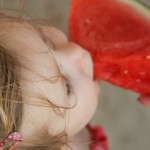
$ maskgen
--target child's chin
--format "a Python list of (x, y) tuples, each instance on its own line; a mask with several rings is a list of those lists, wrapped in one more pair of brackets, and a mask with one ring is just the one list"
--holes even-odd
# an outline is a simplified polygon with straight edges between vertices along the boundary
[(76, 134), (71, 138), (74, 140), (80, 140), (89, 141), (91, 139), (90, 134), (86, 126), (83, 128)]

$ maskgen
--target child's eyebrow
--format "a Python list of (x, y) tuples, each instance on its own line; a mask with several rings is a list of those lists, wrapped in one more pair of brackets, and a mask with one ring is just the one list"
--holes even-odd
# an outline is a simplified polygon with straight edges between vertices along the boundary
[[(49, 35), (49, 37), (45, 35), (41, 29), (37, 27), (35, 27), (35, 28), (40, 35), (43, 40), (48, 47), (55, 51), (56, 49), (56, 47), (53, 41), (50, 37)], [(47, 31), (49, 34), (51, 33)]]

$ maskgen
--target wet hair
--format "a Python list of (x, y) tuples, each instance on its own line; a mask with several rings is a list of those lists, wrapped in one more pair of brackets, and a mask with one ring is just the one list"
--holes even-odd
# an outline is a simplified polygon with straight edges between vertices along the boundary
[[(5, 33), (4, 31), (9, 29), (13, 23), (17, 23), (22, 24), (20, 23), (27, 21), (19, 17), (11, 17), (6, 15), (2, 13), (0, 13), (0, 141), (1, 141), (11, 133), (11, 132), (18, 131), (20, 127), (23, 120), (24, 110), (24, 105), (37, 105), (37, 103), (26, 103), (23, 99), (23, 90), (20, 83), (22, 79), (21, 76), (20, 72), (21, 67), (28, 67), (20, 63), (20, 61), (16, 58), (20, 57), (19, 54), (11, 50), (9, 46), (7, 46), (7, 41), (5, 44), (4, 40), (6, 40)], [(69, 143), (66, 131), (66, 129), (65, 128), (62, 132), (55, 136), (51, 136), (46, 129), (42, 128), (44, 129), (36, 131), (38, 132), (33, 134), (29, 141), (24, 141), (14, 149), (19, 150), (54, 150), (59, 150), (63, 147), (65, 146), (69, 147), (68, 144)], [(32, 92), (28, 91), (29, 96), (43, 100), (43, 103), (39, 104), (42, 107), (49, 107), (53, 108), (53, 109), (57, 115), (62, 115), (59, 110), (60, 106), (58, 106), (49, 101), (49, 99), (43, 96), (36, 93), (33, 94)], [(30, 24), (35, 30), (40, 37), (43, 42), (47, 45), (52, 44), (51, 41), (44, 36), (38, 28), (32, 24)], [(4, 147), (4, 150), (8, 148), (10, 143)], [(54, 78), (56, 79), (61, 77), (61, 75), (59, 75)], [(50, 79), (49, 82), (53, 82), (54, 77), (51, 81)], [(11, 22), (10, 23), (7, 27), (7, 22)], [(26, 68), (31, 71), (30, 68)]]

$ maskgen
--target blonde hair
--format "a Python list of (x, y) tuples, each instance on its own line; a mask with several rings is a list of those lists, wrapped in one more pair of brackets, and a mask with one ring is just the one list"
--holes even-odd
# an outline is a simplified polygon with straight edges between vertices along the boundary
[[(20, 68), (21, 66), (20, 62), (14, 57), (14, 53), (11, 53), (11, 50), (8, 49), (6, 44), (5, 46), (1, 40), (2, 39), (0, 36), (0, 141), (1, 141), (11, 133), (11, 132), (18, 131), (22, 121), (22, 117), (24, 112), (23, 107), (24, 104), (22, 96), (22, 90), (20, 84), (20, 80), (21, 78), (19, 73), (20, 71), (15, 69), (17, 68), (15, 67)], [(33, 139), (29, 141), (24, 141), (14, 149), (19, 150), (47, 150), (49, 149), (54, 150), (58, 150), (62, 149), (60, 148), (64, 146), (70, 147), (68, 145), (68, 139), (67, 134), (65, 128), (63, 132), (54, 137), (49, 135), (48, 131), (43, 129), (42, 129), (33, 135)], [(0, 16), (0, 21), (19, 22), (25, 21), (24, 19), (16, 17), (12, 17), (5, 15), (1, 13)], [(37, 95), (37, 98), (42, 98), (48, 103), (47, 106), (52, 107), (54, 107), (53, 108), (55, 112), (59, 111), (59, 107), (52, 103), (47, 100), (47, 98), (41, 96), (41, 97)], [(46, 41), (44, 36), (43, 38), (41, 33), (41, 39), (48, 44), (47, 39)], [(6, 27), (2, 28), (2, 25), (0, 28), (0, 32), (2, 32)], [(3, 149), (7, 149), (9, 145), (5, 145), (7, 146)], [(36, 31), (39, 33), (41, 32)]]
[[(15, 59), (8, 54), (2, 46), (0, 46), (0, 136), (1, 134), (0, 138), (2, 138), (6, 137), (9, 133), (18, 129), (21, 123), (22, 119), (23, 109), (22, 104), (20, 104), (20, 103), (22, 100), (21, 95), (21, 91), (19, 87), (19, 78), (15, 72), (15, 63), (16, 63)], [(18, 103), (14, 103), (10, 101), (13, 100), (15, 99)]]

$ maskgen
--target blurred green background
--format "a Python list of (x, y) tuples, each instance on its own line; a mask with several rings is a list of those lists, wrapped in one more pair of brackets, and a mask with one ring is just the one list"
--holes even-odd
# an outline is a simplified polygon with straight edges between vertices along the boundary
[[(100, 95), (98, 108), (95, 116), (94, 117), (92, 122), (95, 124), (99, 124), (103, 126), (109, 138), (110, 150), (150, 150), (150, 108), (145, 107), (138, 103), (136, 99), (137, 99), (138, 95), (130, 91), (121, 89), (121, 88), (112, 85), (105, 82), (101, 82), (101, 95)], [(40, 18), (47, 19), (53, 26), (57, 27), (62, 30), (68, 35), (67, 28), (68, 13), (70, 2), (70, 0), (25, 0), (24, 10), (33, 18)], [(12, 7), (16, 8), (16, 6), (19, 6), (19, 2), (14, 2), (17, 0), (5, 0), (0, 3), (8, 7), (7, 8)], [(150, 5), (150, 0), (142, 0), (148, 5)]]

